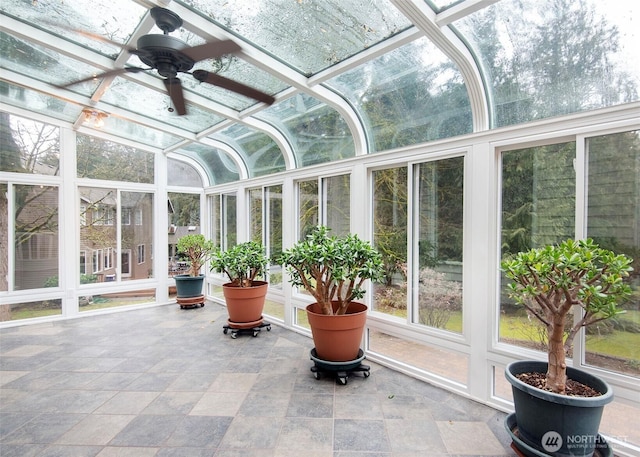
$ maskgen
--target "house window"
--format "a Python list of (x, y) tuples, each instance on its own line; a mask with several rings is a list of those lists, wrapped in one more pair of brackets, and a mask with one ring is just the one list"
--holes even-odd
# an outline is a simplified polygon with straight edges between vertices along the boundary
[(112, 267), (112, 248), (105, 248), (103, 252), (104, 252), (103, 260), (104, 269), (111, 269)]
[(143, 225), (143, 215), (141, 207), (135, 210), (135, 224), (136, 226), (140, 226)]
[(122, 225), (131, 225), (131, 209), (127, 208), (123, 208), (122, 211)]
[(101, 251), (103, 250), (95, 250), (94, 252), (93, 250), (92, 265), (93, 273), (99, 272), (102, 269), (100, 265), (101, 261)]
[(142, 244), (137, 246), (137, 256), (138, 264), (141, 264), (145, 262), (145, 245)]
[(80, 274), (86, 274), (86, 251), (80, 251), (80, 263), (79, 261), (80, 267)]

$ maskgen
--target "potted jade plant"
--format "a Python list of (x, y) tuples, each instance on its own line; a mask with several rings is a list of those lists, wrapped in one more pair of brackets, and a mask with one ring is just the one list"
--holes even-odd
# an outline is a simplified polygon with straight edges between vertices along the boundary
[(268, 287), (267, 281), (256, 279), (264, 276), (268, 262), (263, 246), (257, 241), (248, 241), (236, 245), (226, 250), (218, 249), (213, 253), (211, 261), (211, 270), (226, 275), (230, 282), (223, 284), (223, 292), (228, 311), (230, 324), (243, 325), (249, 327), (260, 324)]
[(330, 236), (328, 227), (318, 226), (305, 238), (281, 254), (280, 261), (288, 271), (290, 283), (307, 291), (316, 301), (306, 307), (316, 352), (318, 358), (325, 361), (344, 362), (355, 360), (358, 356), (367, 314), (367, 306), (354, 300), (361, 299), (365, 293), (363, 286), (366, 280), (379, 281), (383, 279), (384, 267), (382, 256), (367, 242), (362, 240), (354, 233), (342, 237)]
[(177, 245), (177, 250), (181, 257), (186, 258), (189, 264), (189, 269), (187, 274), (177, 275), (174, 277), (176, 286), (177, 300), (181, 307), (199, 304), (204, 307), (204, 298), (202, 291), (204, 279), (204, 275), (200, 273), (202, 266), (207, 262), (213, 251), (214, 246), (212, 241), (206, 239), (204, 235), (200, 234), (188, 234), (179, 239)]
[(532, 449), (540, 455), (567, 456), (591, 456), (596, 448), (608, 449), (598, 430), (604, 405), (613, 400), (613, 393), (605, 381), (586, 371), (567, 366), (566, 355), (571, 351), (574, 339), (582, 328), (624, 312), (619, 306), (631, 293), (631, 288), (624, 280), (632, 270), (630, 258), (599, 247), (593, 240), (568, 240), (556, 245), (550, 245), (516, 254), (513, 258), (504, 258), (500, 265), (507, 278), (513, 281), (508, 284), (509, 295), (516, 303), (525, 307), (530, 315), (540, 321), (546, 329), (548, 361), (517, 361), (508, 365), (505, 375), (512, 386), (515, 414), (507, 417), (506, 426), (509, 431), (517, 425), (518, 435), (514, 441), (526, 453)]

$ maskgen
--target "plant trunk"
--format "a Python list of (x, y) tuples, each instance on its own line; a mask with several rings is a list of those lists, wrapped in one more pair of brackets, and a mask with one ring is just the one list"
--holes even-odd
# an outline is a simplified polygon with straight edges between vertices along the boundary
[(548, 367), (546, 377), (546, 387), (553, 392), (560, 394), (564, 394), (566, 385), (566, 357), (563, 338), (564, 336), (565, 319), (562, 317), (558, 317), (550, 323), (548, 330), (549, 339), (548, 348)]

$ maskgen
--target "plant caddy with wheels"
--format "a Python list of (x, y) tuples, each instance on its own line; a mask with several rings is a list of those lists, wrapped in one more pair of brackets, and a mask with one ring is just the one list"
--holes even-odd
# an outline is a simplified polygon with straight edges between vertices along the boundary
[(262, 314), (268, 289), (268, 282), (255, 279), (265, 274), (268, 261), (262, 245), (254, 241), (248, 241), (236, 245), (226, 250), (217, 249), (212, 256), (211, 265), (211, 270), (225, 274), (229, 282), (222, 285), (229, 318), (223, 329), (224, 335), (231, 331), (231, 337), (235, 339), (239, 333), (248, 333), (256, 337), (262, 328), (271, 329), (271, 324), (264, 321)]
[(330, 236), (328, 227), (318, 226), (312, 233), (289, 249), (282, 253), (280, 261), (286, 268), (289, 274), (289, 282), (294, 286), (303, 288), (312, 295), (316, 302), (305, 307), (315, 346), (311, 351), (311, 359), (315, 362), (311, 370), (317, 380), (322, 372), (336, 375), (338, 383), (346, 384), (349, 373), (359, 372), (368, 377), (369, 367), (360, 363), (365, 357), (360, 347), (367, 316), (367, 306), (354, 300), (361, 299), (365, 293), (364, 284), (366, 280), (378, 281), (382, 280), (384, 271), (382, 257), (368, 242), (362, 240), (354, 233), (342, 237)]

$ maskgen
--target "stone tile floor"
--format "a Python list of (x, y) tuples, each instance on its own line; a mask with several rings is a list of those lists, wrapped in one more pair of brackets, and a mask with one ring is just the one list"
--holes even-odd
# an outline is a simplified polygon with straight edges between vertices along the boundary
[(316, 380), (310, 370), (312, 341), (307, 337), (275, 325), (256, 336), (223, 334), (227, 309), (214, 303), (201, 308), (184, 310), (172, 305), (0, 330), (0, 456), (5, 457), (55, 456), (60, 457), (298, 457), (514, 456), (503, 422), (505, 414), (371, 362), (371, 377), (352, 375), (345, 386), (328, 377)]

